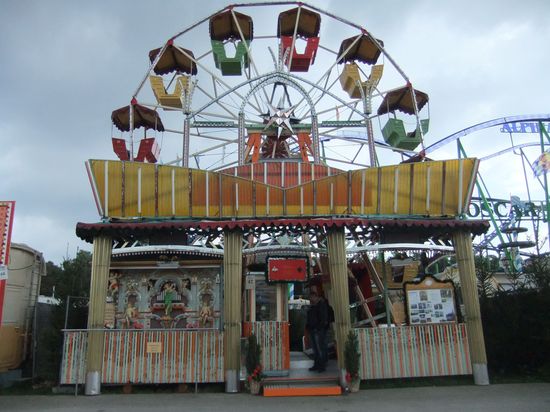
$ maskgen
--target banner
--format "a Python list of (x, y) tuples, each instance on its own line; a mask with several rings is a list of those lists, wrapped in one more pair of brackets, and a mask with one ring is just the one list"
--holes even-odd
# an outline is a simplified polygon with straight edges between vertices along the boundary
[(550, 168), (550, 152), (543, 152), (537, 159), (533, 164), (532, 166), (535, 176), (539, 176), (547, 172)]
[(4, 269), (0, 278), (0, 326), (2, 321), (4, 298), (7, 279), (7, 269), (8, 263), (12, 229), (15, 203), (14, 201), (0, 201), (0, 266)]

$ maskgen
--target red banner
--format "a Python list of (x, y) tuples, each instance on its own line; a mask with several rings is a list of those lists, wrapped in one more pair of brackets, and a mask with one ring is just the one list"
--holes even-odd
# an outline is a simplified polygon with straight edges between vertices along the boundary
[(268, 258), (268, 282), (304, 282), (307, 280), (308, 270), (308, 262), (307, 258)]
[(12, 229), (15, 203), (14, 201), (0, 201), (0, 326), (2, 322), (2, 318), (5, 290), (7, 279), (7, 269), (8, 263)]

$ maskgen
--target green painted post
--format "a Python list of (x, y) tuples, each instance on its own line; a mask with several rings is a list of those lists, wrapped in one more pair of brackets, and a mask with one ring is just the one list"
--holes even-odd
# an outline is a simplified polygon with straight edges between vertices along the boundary
[[(476, 180), (476, 186), (481, 197), (484, 205), (489, 214), (490, 219), (492, 223), (495, 228), (497, 235), (501, 243), (505, 243), (504, 239), (494, 216), (493, 210), (489, 205), (487, 201), (486, 197), (477, 179)], [(506, 256), (510, 263), (510, 267), (512, 272), (516, 272), (513, 259), (510, 252), (507, 248), (503, 248), (504, 252)], [(461, 154), (466, 158), (467, 156), (464, 149), (459, 140), (457, 140), (457, 145), (459, 152), (459, 159)]]
[[(546, 204), (546, 220), (548, 227), (548, 236), (550, 240), (550, 204), (548, 200), (549, 199), (548, 190), (548, 186), (546, 170), (545, 169), (543, 173), (544, 179), (545, 200)], [(541, 153), (542, 155), (545, 151), (544, 136), (546, 136), (550, 143), (550, 137), (545, 129), (544, 125), (543, 125), (542, 121), (539, 121), (539, 128), (541, 147)]]

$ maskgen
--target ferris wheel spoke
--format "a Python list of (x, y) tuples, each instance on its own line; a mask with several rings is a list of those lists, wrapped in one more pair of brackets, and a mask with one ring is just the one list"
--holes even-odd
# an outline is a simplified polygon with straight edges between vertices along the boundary
[(236, 138), (235, 140), (228, 142), (223, 143), (207, 148), (197, 151), (190, 155), (194, 156), (208, 153), (214, 150), (216, 150), (220, 148), (222, 148), (229, 145), (230, 144), (238, 142)]
[[(247, 58), (252, 69), (255, 75), (255, 77), (259, 77), (259, 72), (257, 68), (252, 54), (251, 49), (245, 39), (240, 23), (236, 17), (234, 9), (232, 9), (231, 12), (233, 20), (235, 23), (238, 30), (241, 41), (244, 43), (246, 50), (247, 54)], [(247, 73), (247, 77), (250, 79), (249, 73)], [(267, 94), (265, 96), (268, 100)], [(265, 89), (264, 92), (265, 93)]]
[(330, 86), (327, 87), (329, 79), (330, 79), (330, 75), (326, 77), (325, 84), (323, 88), (323, 90), (320, 97), (315, 101), (315, 105), (317, 105), (321, 100), (324, 96), (325, 94), (324, 90), (331, 90), (332, 88), (336, 83), (339, 80), (337, 76), (330, 85)]
[[(215, 104), (218, 106), (227, 113), (229, 114), (231, 119), (235, 120), (239, 119), (238, 118), (237, 114), (232, 112), (223, 104), (217, 99), (209, 93), (204, 89), (198, 85), (195, 87), (204, 94), (204, 95), (213, 100), (215, 100)], [(223, 116), (221, 115), (216, 115), (217, 117), (221, 117)], [(228, 117), (224, 116), (223, 117), (227, 118)], [(195, 113), (196, 117), (197, 113)]]
[(323, 81), (324, 78), (330, 76), (330, 74), (335, 66), (340, 63), (342, 59), (351, 49), (359, 40), (363, 34), (359, 34), (349, 46), (343, 51), (342, 55), (338, 56), (336, 60), (315, 83), (310, 86), (312, 86), (310, 90), (309, 89), (308, 94), (311, 94), (318, 84)]

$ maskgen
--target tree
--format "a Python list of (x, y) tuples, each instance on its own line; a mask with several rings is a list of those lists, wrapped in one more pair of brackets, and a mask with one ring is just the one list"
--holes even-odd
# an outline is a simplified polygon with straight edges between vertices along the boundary
[[(481, 299), (486, 299), (494, 294), (495, 290), (493, 279), (493, 276), (495, 271), (493, 262), (490, 256), (485, 257), (481, 255), (475, 257), (475, 266), (476, 274), (478, 285), (478, 292)], [(497, 266), (498, 268), (498, 261)]]
[[(91, 273), (91, 253), (86, 251), (79, 251), (74, 259), (65, 260), (60, 267), (51, 262), (47, 262), (47, 275), (41, 283), (41, 294), (50, 295), (55, 289), (55, 296), (62, 302), (53, 309), (49, 325), (40, 325), (40, 329), (36, 337), (37, 346), (36, 363), (36, 373), (39, 378), (47, 380), (57, 381), (63, 342), (63, 335), (62, 330), (65, 326), (65, 317), (67, 313), (67, 328), (72, 329), (86, 328), (87, 322), (88, 301)], [(67, 312), (67, 302), (70, 306)]]
[(531, 257), (526, 264), (524, 270), (526, 279), (528, 284), (542, 291), (550, 291), (550, 256), (546, 254), (544, 255), (539, 255)]

